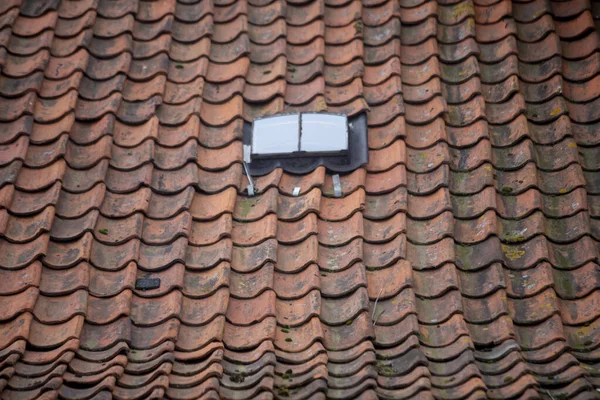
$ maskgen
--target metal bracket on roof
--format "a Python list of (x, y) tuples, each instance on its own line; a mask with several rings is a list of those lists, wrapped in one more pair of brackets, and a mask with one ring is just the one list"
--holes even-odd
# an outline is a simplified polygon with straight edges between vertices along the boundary
[(251, 161), (251, 146), (244, 143), (243, 148), (243, 166), (248, 179), (249, 183), (247, 187), (249, 197), (250, 196), (254, 196), (254, 185), (247, 163), (248, 165)]
[(332, 176), (334, 192), (334, 197), (338, 198), (341, 197), (342, 197), (342, 190), (340, 178), (339, 174), (336, 174)]
[(246, 163), (250, 164), (251, 162), (251, 145), (244, 144), (243, 147), (243, 161)]
[(253, 180), (250, 174), (249, 169), (246, 162), (244, 160), (243, 165), (243, 166), (247, 176), (249, 182), (247, 188), (249, 197), (250, 196), (254, 196), (255, 194), (255, 189), (254, 185)]
[(292, 194), (295, 197), (299, 196), (301, 188), (299, 187), (294, 187)]

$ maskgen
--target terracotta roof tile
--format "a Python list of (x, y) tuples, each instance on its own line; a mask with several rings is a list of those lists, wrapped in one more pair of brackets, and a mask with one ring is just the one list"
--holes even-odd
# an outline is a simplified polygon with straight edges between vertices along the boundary
[[(598, 37), (596, 5), (585, 2), (436, 1), (243, 1), (55, 1), (0, 4), (0, 118), (4, 134), (0, 140), (0, 327), (0, 390), (6, 399), (19, 398), (331, 398), (592, 398), (598, 385), (598, 252), (600, 204), (597, 114)], [(342, 197), (335, 197), (332, 177), (322, 166), (303, 176), (277, 171), (254, 179), (256, 195), (248, 197), (241, 163), (243, 122), (275, 113), (304, 111), (368, 113), (369, 164), (341, 177)]]

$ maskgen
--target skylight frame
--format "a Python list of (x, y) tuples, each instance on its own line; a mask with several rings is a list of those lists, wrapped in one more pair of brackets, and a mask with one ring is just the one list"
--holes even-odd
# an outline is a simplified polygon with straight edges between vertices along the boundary
[[(351, 172), (358, 168), (367, 164), (369, 159), (368, 142), (367, 112), (365, 111), (352, 115), (346, 116), (348, 122), (347, 126), (348, 132), (348, 151), (343, 154), (329, 154), (325, 155), (296, 153), (278, 157), (256, 158), (251, 156), (251, 148), (253, 129), (253, 122), (243, 121), (243, 144), (244, 174), (253, 177), (264, 176), (279, 168), (288, 173), (295, 174), (308, 174), (320, 166), (325, 166), (327, 173), (338, 174), (343, 174)], [(322, 113), (330, 116), (335, 113)]]

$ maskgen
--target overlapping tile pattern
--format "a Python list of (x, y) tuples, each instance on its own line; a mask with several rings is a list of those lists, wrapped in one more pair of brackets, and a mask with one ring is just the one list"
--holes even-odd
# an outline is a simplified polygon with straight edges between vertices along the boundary
[[(596, 398), (600, 380), (600, 113), (600, 4), (586, 1), (424, 0), (160, 0), (59, 0), (31, 1), (0, 1), (0, 397), (4, 399), (309, 399)], [(322, 167), (303, 177), (276, 172), (255, 179), (258, 195), (248, 198), (241, 165), (242, 123), (267, 114), (310, 110), (368, 114), (370, 163), (341, 178), (344, 197), (334, 198), (331, 178)], [(160, 289), (136, 290), (136, 278), (161, 278)]]

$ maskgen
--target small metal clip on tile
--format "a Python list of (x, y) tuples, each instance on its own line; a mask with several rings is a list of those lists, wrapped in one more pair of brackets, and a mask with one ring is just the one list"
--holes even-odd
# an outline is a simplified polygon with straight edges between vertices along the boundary
[(299, 187), (294, 187), (292, 194), (295, 197), (299, 196), (301, 188)]
[(334, 197), (338, 198), (341, 197), (342, 197), (342, 190), (340, 178), (339, 174), (332, 175), (334, 193)]

